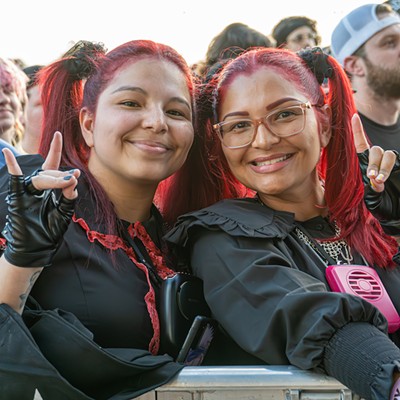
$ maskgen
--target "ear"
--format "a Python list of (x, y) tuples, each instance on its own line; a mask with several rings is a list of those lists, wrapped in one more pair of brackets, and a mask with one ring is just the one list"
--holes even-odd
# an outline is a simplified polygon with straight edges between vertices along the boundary
[(82, 133), (84, 139), (86, 143), (90, 148), (94, 146), (93, 131), (94, 121), (94, 117), (92, 113), (86, 108), (82, 108), (80, 111), (79, 115), (79, 119)]
[(344, 70), (352, 76), (365, 76), (365, 66), (364, 62), (362, 58), (358, 56), (352, 55), (353, 56), (346, 57), (344, 61)]
[(321, 148), (325, 148), (328, 144), (331, 138), (332, 132), (331, 124), (331, 120), (332, 114), (330, 106), (326, 103), (321, 109), (325, 115), (325, 118), (324, 118), (320, 128), (320, 140)]

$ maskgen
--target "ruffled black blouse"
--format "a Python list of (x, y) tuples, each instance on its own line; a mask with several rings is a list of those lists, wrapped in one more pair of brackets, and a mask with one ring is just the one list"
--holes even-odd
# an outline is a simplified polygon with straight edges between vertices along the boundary
[[(325, 278), (326, 264), (316, 252), (302, 241), (295, 233), (296, 222), (292, 213), (279, 212), (262, 205), (255, 199), (223, 200), (205, 209), (182, 216), (166, 237), (177, 253), (182, 263), (187, 263), (194, 274), (203, 279), (205, 297), (213, 314), (227, 334), (244, 352), (262, 362), (273, 365), (291, 364), (303, 369), (316, 369), (331, 374), (339, 379), (335, 369), (346, 372), (354, 387), (354, 381), (358, 382), (357, 393), (365, 394), (369, 384), (367, 376), (370, 371), (381, 370), (382, 366), (400, 360), (400, 351), (394, 346), (393, 356), (386, 359), (385, 346), (393, 346), (380, 331), (386, 332), (386, 321), (374, 306), (358, 297), (349, 294), (331, 292)], [(400, 269), (380, 270), (378, 272), (398, 311), (400, 312), (400, 297), (398, 293), (400, 285)], [(318, 217), (301, 224), (313, 238), (333, 237), (334, 233), (332, 225), (324, 218)], [(364, 335), (375, 338), (369, 343), (357, 340)], [(359, 368), (362, 363), (364, 378), (357, 376)], [(354, 327), (357, 346), (346, 338), (354, 336)], [(352, 365), (348, 360), (353, 357), (361, 363)], [(220, 363), (224, 364), (224, 354), (218, 354)], [(359, 264), (363, 260), (355, 254), (355, 262)], [(372, 359), (367, 354), (383, 354)], [(360, 362), (361, 353), (367, 358)], [(400, 343), (397, 333), (393, 339)], [(350, 347), (355, 354), (348, 353)]]

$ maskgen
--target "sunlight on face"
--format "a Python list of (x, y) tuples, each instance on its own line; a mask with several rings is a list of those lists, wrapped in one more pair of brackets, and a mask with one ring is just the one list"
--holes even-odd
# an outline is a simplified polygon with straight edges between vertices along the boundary
[(120, 69), (100, 96), (95, 118), (85, 111), (81, 120), (86, 141), (91, 148), (89, 167), (93, 174), (99, 179), (108, 181), (113, 185), (121, 182), (156, 186), (159, 182), (177, 171), (185, 161), (194, 137), (192, 122), (191, 100), (184, 74), (172, 63), (151, 58), (145, 58), (129, 64)]
[[(305, 110), (305, 126), (302, 132), (290, 137), (279, 137), (271, 132), (265, 124), (259, 125), (253, 142), (246, 147), (235, 149), (230, 149), (223, 146), (223, 150), (232, 172), (242, 184), (262, 194), (295, 199), (305, 191), (311, 191), (317, 180), (316, 166), (320, 158), (321, 147), (327, 145), (330, 136), (320, 135), (319, 125), (316, 119), (314, 108)], [(220, 121), (227, 121), (240, 115), (247, 118), (257, 119), (276, 110), (307, 102), (307, 98), (297, 90), (295, 86), (279, 74), (265, 67), (249, 75), (239, 75), (229, 86), (222, 101), (219, 117)], [(287, 118), (287, 114), (277, 114), (281, 118)]]
[(19, 118), (22, 111), (22, 107), (15, 88), (8, 79), (4, 79), (4, 75), (0, 81), (0, 137), (6, 141), (10, 142), (14, 134), (14, 131), (17, 120)]

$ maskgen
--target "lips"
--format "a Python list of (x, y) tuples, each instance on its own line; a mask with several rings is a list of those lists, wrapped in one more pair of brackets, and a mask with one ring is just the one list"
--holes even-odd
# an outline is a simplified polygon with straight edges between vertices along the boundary
[(0, 113), (5, 113), (3, 112), (12, 113), (14, 112), (10, 109), (0, 108)]
[(130, 143), (141, 149), (146, 151), (157, 152), (165, 152), (171, 150), (171, 147), (164, 143), (158, 142), (159, 141), (139, 140), (132, 140), (128, 142)]
[(251, 164), (258, 167), (267, 166), (279, 163), (284, 161), (292, 157), (294, 155), (290, 153), (286, 154), (277, 156), (273, 156), (266, 158), (258, 158), (252, 161)]

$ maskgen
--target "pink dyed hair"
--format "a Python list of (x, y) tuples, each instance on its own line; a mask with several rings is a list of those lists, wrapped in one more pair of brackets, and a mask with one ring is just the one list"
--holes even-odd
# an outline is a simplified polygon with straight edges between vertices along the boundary
[[(97, 220), (106, 227), (106, 233), (116, 233), (118, 222), (114, 209), (104, 190), (88, 170), (89, 147), (85, 143), (81, 132), (79, 120), (79, 112), (82, 107), (87, 107), (95, 116), (99, 96), (106, 88), (112, 79), (126, 64), (135, 62), (144, 58), (151, 58), (167, 61), (177, 66), (181, 71), (186, 80), (194, 109), (194, 95), (195, 87), (192, 77), (192, 72), (182, 56), (169, 46), (146, 40), (135, 40), (123, 44), (107, 53), (104, 49), (89, 42), (78, 50), (73, 52), (42, 69), (39, 73), (39, 81), (43, 106), (44, 120), (39, 153), (45, 157), (48, 152), (54, 132), (58, 130), (63, 133), (63, 147), (61, 165), (68, 168), (78, 168), (84, 173), (97, 206), (95, 211)], [(76, 72), (71, 71), (71, 61), (82, 65)], [(78, 74), (83, 65), (85, 76)]]
[[(263, 48), (249, 51), (226, 64), (203, 89), (199, 98), (197, 122), (198, 133), (203, 142), (203, 171), (195, 172), (207, 181), (207, 189), (204, 193), (206, 199), (202, 202), (207, 205), (217, 200), (229, 197), (235, 197), (244, 191), (228, 167), (220, 142), (212, 128), (212, 124), (218, 121), (219, 106), (229, 85), (241, 74), (250, 74), (262, 68), (271, 68), (288, 81), (293, 82), (297, 89), (307, 97), (312, 104), (320, 105), (329, 104), (332, 110), (331, 126), (332, 130), (332, 137), (328, 145), (324, 150), (318, 168), (321, 179), (325, 180), (325, 196), (331, 219), (337, 223), (341, 230), (341, 237), (345, 238), (354, 249), (364, 256), (367, 262), (384, 268), (393, 265), (392, 257), (397, 251), (397, 243), (392, 237), (385, 235), (379, 223), (368, 211), (363, 200), (364, 190), (352, 133), (351, 120), (356, 110), (349, 81), (341, 66), (331, 56), (326, 59), (333, 72), (329, 80), (329, 95), (326, 97), (316, 78), (303, 60), (296, 54), (286, 50), (271, 48)], [(322, 122), (323, 115), (317, 106), (315, 109), (318, 120)], [(197, 205), (190, 205), (194, 210)]]

